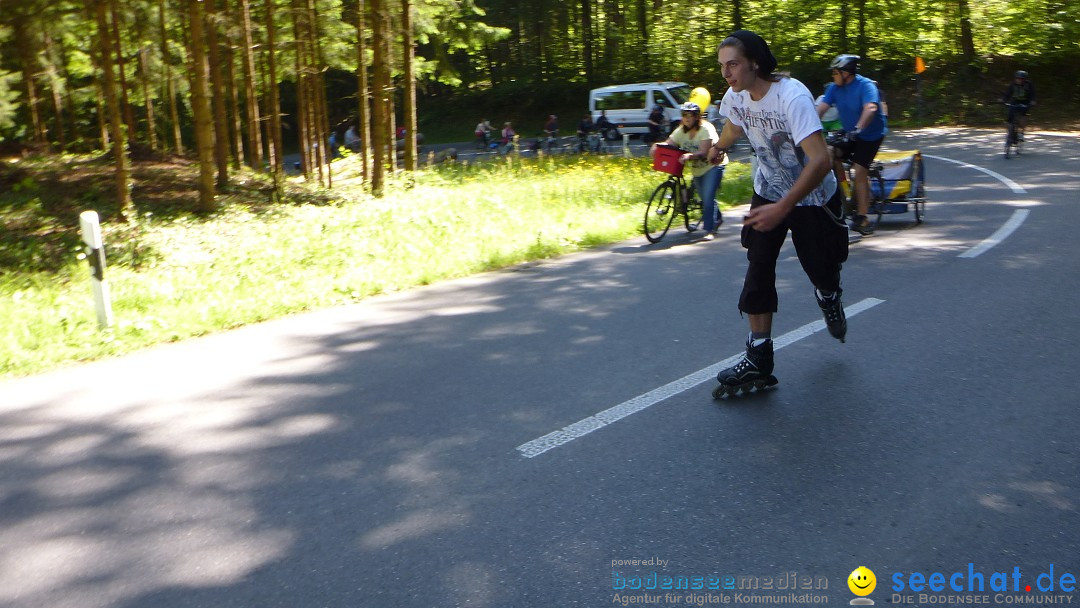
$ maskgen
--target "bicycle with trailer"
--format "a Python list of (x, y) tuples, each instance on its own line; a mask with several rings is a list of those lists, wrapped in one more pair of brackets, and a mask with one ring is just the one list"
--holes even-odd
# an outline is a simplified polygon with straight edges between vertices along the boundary
[[(925, 171), (920, 150), (907, 151), (885, 152), (879, 151), (868, 170), (870, 182), (870, 202), (867, 217), (873, 216), (873, 227), (877, 226), (884, 215), (899, 214), (913, 212), (916, 224), (922, 223), (926, 213)], [(843, 209), (844, 219), (850, 218), (855, 212), (856, 204), (854, 189), (854, 170), (849, 160), (844, 160), (843, 164), (844, 170), (837, 176), (844, 200)], [(826, 143), (833, 147), (842, 146), (847, 140), (844, 131), (831, 131), (826, 136)]]
[(703, 204), (692, 184), (683, 179), (683, 164), (679, 158), (684, 152), (678, 147), (658, 143), (653, 161), (653, 169), (668, 174), (668, 178), (655, 189), (648, 203), (643, 224), (644, 233), (649, 243), (656, 243), (663, 239), (677, 215), (682, 215), (685, 227), (688, 232), (693, 232), (699, 228), (703, 218)]
[(1019, 157), (1022, 151), (1024, 140), (1024, 127), (1019, 118), (1024, 115), (1029, 108), (1029, 104), (1008, 103), (1004, 103), (1008, 113), (1006, 118), (1007, 126), (1007, 136), (1005, 144), (1004, 153), (1005, 159), (1009, 159), (1012, 151)]

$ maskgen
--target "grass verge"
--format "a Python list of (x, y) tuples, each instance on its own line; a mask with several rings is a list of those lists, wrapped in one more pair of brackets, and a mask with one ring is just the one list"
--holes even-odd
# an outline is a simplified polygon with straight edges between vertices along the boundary
[[(308, 310), (353, 302), (375, 295), (566, 253), (639, 235), (644, 203), (661, 178), (644, 159), (581, 156), (450, 164), (421, 170), (406, 184), (398, 179), (380, 200), (364, 193), (354, 161), (335, 163), (334, 190), (311, 189), (295, 182), (289, 189), (304, 202), (270, 205), (258, 197), (258, 188), (223, 194), (221, 211), (205, 218), (171, 208), (157, 215), (144, 208), (139, 218), (126, 224), (104, 221), (109, 280), (116, 323), (106, 331), (97, 328), (86, 263), (78, 259), (77, 221), (71, 222), (86, 200), (69, 200), (62, 221), (44, 222), (42, 217), (67, 195), (49, 191), (47, 179), (37, 179), (48, 161), (20, 164), (21, 195), (0, 204), (0, 220), (36, 228), (21, 239), (0, 240), (0, 377), (25, 375)], [(719, 198), (725, 207), (746, 201), (750, 192), (747, 166), (736, 163), (729, 167)], [(76, 171), (77, 162), (67, 158), (64, 172)], [(56, 242), (50, 249), (33, 245), (43, 239)], [(177, 166), (162, 168), (175, 178)]]

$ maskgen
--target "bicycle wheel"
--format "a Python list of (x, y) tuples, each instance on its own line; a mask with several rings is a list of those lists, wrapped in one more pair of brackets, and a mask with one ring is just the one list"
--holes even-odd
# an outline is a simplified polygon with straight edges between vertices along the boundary
[(687, 202), (683, 213), (685, 229), (689, 232), (693, 232), (700, 227), (703, 217), (703, 204), (694, 187), (691, 185), (687, 190)]
[(654, 243), (659, 242), (667, 232), (672, 222), (677, 209), (676, 205), (677, 187), (673, 180), (668, 180), (658, 186), (653, 193), (647, 206), (644, 222), (644, 233), (649, 242)]
[(1005, 153), (1004, 155), (1006, 159), (1010, 159), (1010, 150), (1015, 140), (1015, 126), (1013, 123), (1009, 123), (1007, 130), (1007, 137), (1005, 147)]

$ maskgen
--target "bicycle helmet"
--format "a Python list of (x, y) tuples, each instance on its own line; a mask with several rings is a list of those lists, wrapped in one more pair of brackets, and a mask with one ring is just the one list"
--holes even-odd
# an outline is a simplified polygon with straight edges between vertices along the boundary
[(701, 109), (699, 105), (695, 103), (691, 102), (685, 102), (680, 107), (680, 112), (689, 112), (700, 115)]
[(840, 54), (830, 64), (830, 70), (840, 70), (847, 71), (853, 74), (857, 72), (858, 62), (860, 61), (861, 57), (857, 55), (847, 54)]
[(1027, 72), (1023, 70), (1020, 70), (1016, 72), (1015, 71), (1014, 78), (1026, 79), (1025, 80), (1029, 77)]

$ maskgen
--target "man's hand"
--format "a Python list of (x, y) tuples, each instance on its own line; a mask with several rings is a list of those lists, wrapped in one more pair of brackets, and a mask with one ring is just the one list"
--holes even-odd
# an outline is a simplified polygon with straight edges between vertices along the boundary
[(710, 147), (707, 153), (707, 161), (711, 164), (717, 164), (721, 163), (726, 155), (726, 150), (717, 148), (714, 146)]
[(760, 232), (767, 232), (779, 226), (786, 216), (788, 212), (783, 205), (775, 203), (770, 203), (751, 209), (744, 218), (744, 224)]

